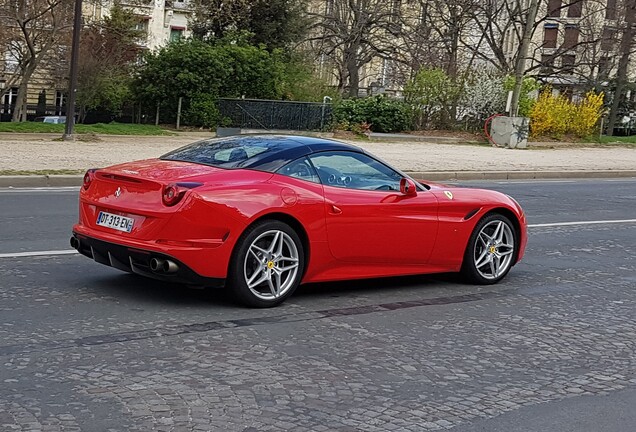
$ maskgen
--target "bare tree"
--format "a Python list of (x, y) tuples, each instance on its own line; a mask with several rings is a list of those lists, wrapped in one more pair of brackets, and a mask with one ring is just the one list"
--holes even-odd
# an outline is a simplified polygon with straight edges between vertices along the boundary
[(311, 35), (308, 39), (318, 56), (328, 59), (335, 64), (339, 90), (347, 92), (349, 96), (358, 96), (361, 68), (369, 63), (375, 58), (391, 58), (397, 51), (396, 41), (401, 33), (400, 2), (383, 0), (326, 0), (321, 10), (310, 11), (309, 15), (313, 22), (310, 28)]
[(58, 47), (65, 34), (72, 24), (73, 10), (73, 0), (0, 0), (0, 23), (4, 27), (9, 55), (17, 62), (17, 68), (8, 79), (6, 88), (0, 92), (0, 97), (14, 85), (18, 83), (18, 93), (12, 121), (26, 121), (26, 101), (28, 86), (37, 68), (54, 48)]

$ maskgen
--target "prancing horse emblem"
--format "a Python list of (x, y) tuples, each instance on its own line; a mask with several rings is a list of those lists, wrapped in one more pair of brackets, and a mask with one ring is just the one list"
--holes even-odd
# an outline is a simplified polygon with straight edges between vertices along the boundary
[(120, 197), (121, 193), (121, 189), (122, 188), (118, 187), (114, 194), (116, 198)]

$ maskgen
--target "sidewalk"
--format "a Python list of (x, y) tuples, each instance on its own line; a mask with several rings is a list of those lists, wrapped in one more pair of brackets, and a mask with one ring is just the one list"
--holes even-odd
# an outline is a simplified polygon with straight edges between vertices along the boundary
[[(636, 147), (595, 147), (531, 148), (524, 150), (513, 150), (486, 146), (430, 143), (420, 140), (412, 142), (351, 141), (352, 144), (363, 148), (419, 179), (446, 180), (537, 178), (624, 177), (636, 177)], [(96, 142), (70, 142), (56, 141), (57, 135), (31, 134), (0, 134), (0, 171), (83, 170), (134, 160), (157, 157), (173, 149), (202, 138), (209, 137), (210, 133), (184, 133), (177, 136), (99, 136)], [(61, 176), (0, 176), (0, 187), (15, 186), (79, 185), (81, 181), (81, 175)]]

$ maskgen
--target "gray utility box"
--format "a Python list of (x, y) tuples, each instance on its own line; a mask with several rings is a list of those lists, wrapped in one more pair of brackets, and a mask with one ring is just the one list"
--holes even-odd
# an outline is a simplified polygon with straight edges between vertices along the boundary
[(498, 146), (510, 148), (526, 148), (529, 131), (529, 118), (525, 117), (515, 117), (499, 116), (492, 119), (490, 135), (493, 142)]
[(219, 137), (226, 137), (230, 136), (241, 135), (241, 128), (223, 127), (217, 127), (216, 132), (216, 136)]

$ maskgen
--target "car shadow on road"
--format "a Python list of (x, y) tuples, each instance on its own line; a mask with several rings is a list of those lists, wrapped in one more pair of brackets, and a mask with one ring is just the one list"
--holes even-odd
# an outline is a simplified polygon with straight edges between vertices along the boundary
[(415, 289), (423, 291), (443, 288), (456, 287), (460, 285), (458, 275), (450, 274), (419, 275), (352, 280), (332, 282), (313, 283), (302, 285), (293, 296), (298, 297), (343, 297), (361, 295), (376, 295), (389, 292), (395, 293), (399, 291), (411, 291)]
[(186, 306), (208, 304), (223, 307), (236, 307), (231, 295), (225, 290), (221, 288), (211, 288), (193, 287), (182, 284), (165, 282), (130, 274), (120, 274), (122, 275), (106, 276), (94, 279), (92, 286), (95, 292), (135, 302), (145, 303), (150, 302), (158, 304)]

